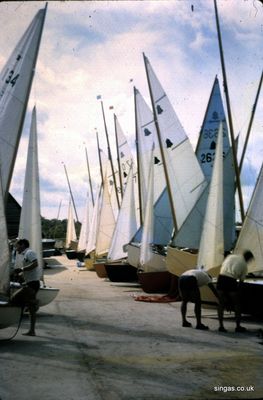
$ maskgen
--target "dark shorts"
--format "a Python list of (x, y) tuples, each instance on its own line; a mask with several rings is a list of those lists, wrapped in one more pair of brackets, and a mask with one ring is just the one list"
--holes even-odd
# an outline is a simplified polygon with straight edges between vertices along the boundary
[(237, 292), (238, 290), (238, 283), (236, 279), (227, 276), (221, 275), (220, 275), (218, 276), (217, 285), (217, 290), (228, 293), (231, 292)]
[(26, 306), (30, 304), (36, 300), (36, 294), (40, 287), (40, 282), (38, 281), (30, 281), (32, 282), (28, 282), (25, 286), (23, 286), (14, 293), (11, 297), (11, 303), (17, 306)]
[(195, 302), (199, 300), (200, 300), (200, 291), (197, 283), (197, 279), (193, 276), (187, 275), (182, 275), (179, 279), (179, 289), (180, 295), (183, 301), (188, 301)]
[(40, 282), (38, 281), (30, 281), (32, 282), (28, 282), (27, 285), (27, 286), (31, 288), (36, 292), (38, 292), (38, 291), (40, 287)]

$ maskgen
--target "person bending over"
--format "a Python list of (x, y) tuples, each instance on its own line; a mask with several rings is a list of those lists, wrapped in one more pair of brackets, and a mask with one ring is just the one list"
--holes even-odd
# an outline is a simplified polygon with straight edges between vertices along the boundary
[(232, 254), (228, 255), (225, 259), (221, 267), (217, 283), (217, 289), (219, 297), (218, 317), (219, 319), (219, 332), (227, 332), (223, 325), (224, 310), (229, 303), (233, 305), (235, 313), (236, 325), (235, 332), (245, 332), (246, 328), (241, 326), (241, 317), (240, 294), (240, 285), (245, 278), (248, 272), (247, 264), (255, 258), (250, 250), (245, 250), (242, 255)]
[(200, 292), (199, 287), (206, 285), (212, 290), (216, 297), (218, 297), (217, 291), (213, 285), (211, 276), (205, 271), (201, 269), (193, 269), (186, 271), (180, 276), (179, 281), (179, 292), (182, 299), (181, 307), (182, 321), (182, 327), (192, 327), (191, 323), (187, 321), (186, 317), (187, 309), (187, 303), (191, 302), (195, 304), (194, 310), (197, 322), (196, 329), (204, 330), (208, 330), (209, 328), (201, 322), (201, 296)]

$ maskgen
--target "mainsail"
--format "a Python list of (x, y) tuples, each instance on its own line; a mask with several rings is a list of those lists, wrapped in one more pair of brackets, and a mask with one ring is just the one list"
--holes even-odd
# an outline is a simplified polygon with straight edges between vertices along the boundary
[(30, 247), (36, 252), (38, 259), (38, 263), (43, 268), (42, 243), (41, 223), (40, 204), (39, 174), (38, 157), (37, 134), (37, 124), (36, 107), (34, 107), (32, 113), (27, 159), (22, 206), (19, 227), (19, 237), (28, 239), (30, 243)]
[[(154, 230), (153, 243), (162, 245), (166, 245), (170, 241), (173, 228), (173, 224), (170, 205), (167, 191), (165, 178), (160, 150), (153, 114), (143, 97), (140, 93), (138, 89), (134, 88), (136, 119), (136, 135), (138, 158), (138, 183), (140, 186), (140, 197), (142, 221), (144, 220), (148, 185), (149, 170), (152, 163), (152, 146), (154, 145), (154, 203)], [(140, 242), (142, 233), (142, 226), (135, 236), (133, 241)]]
[(110, 261), (118, 260), (127, 256), (127, 252), (124, 250), (123, 246), (130, 242), (137, 229), (136, 215), (134, 193), (134, 184), (133, 167), (131, 167), (129, 172), (125, 190), (123, 198), (117, 220), (111, 243), (107, 258)]
[(66, 237), (66, 248), (69, 248), (71, 244), (71, 242), (73, 242), (77, 241), (77, 237), (75, 228), (75, 224), (73, 214), (73, 209), (72, 204), (70, 199), (69, 203), (68, 214), (67, 228)]
[(92, 214), (90, 230), (89, 231), (88, 240), (86, 248), (86, 254), (90, 254), (94, 249), (95, 251), (96, 244), (98, 227), (99, 219), (99, 215), (101, 206), (102, 194), (102, 183), (99, 187), (98, 185), (97, 192), (95, 202)]
[(37, 59), (38, 52), (46, 13), (46, 9), (39, 10), (26, 31), (18, 43), (3, 69), (0, 76), (0, 148), (1, 170), (2, 182), (4, 198), (6, 198), (9, 188), (12, 176), (15, 160), (23, 126), (24, 119)]
[(175, 227), (178, 230), (181, 226), (203, 191), (207, 183), (190, 142), (165, 92), (157, 78), (152, 68), (148, 59), (144, 56), (145, 64), (154, 113), (157, 120), (157, 129), (160, 149), (161, 149), (166, 170), (167, 185), (170, 185), (170, 193), (169, 195), (173, 212)]
[(89, 233), (91, 226), (91, 220), (92, 216), (93, 208), (89, 195), (87, 195), (83, 219), (78, 242), (78, 251), (85, 251), (87, 247), (88, 241)]
[(102, 203), (99, 216), (99, 221), (97, 234), (96, 247), (96, 255), (99, 256), (104, 255), (108, 253), (112, 237), (115, 227), (116, 222), (112, 206), (109, 192), (107, 174), (105, 174), (104, 182), (103, 184), (103, 188)]

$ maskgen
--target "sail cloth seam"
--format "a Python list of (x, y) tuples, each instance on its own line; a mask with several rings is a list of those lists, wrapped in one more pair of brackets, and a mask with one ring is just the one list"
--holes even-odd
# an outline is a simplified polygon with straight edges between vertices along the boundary
[(165, 97), (166, 97), (168, 96), (164, 93), (161, 97), (156, 100), (155, 99), (155, 104), (156, 104)]
[(206, 183), (206, 179), (203, 180), (203, 181), (193, 188), (190, 192), (191, 194), (193, 192), (205, 183)]
[(141, 128), (143, 128), (149, 125), (154, 123), (154, 119), (153, 119), (147, 123), (143, 125), (141, 125)]

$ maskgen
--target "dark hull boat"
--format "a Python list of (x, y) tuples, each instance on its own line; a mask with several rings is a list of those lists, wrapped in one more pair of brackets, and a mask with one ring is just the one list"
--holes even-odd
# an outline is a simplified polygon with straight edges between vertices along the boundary
[(138, 278), (137, 269), (129, 264), (125, 262), (119, 262), (105, 263), (105, 267), (109, 280), (113, 282), (138, 282)]

